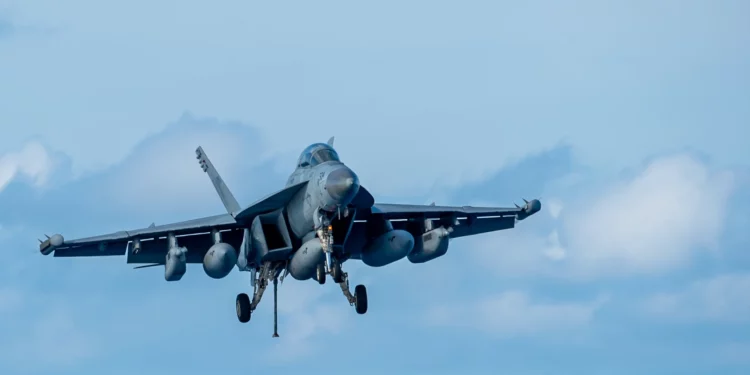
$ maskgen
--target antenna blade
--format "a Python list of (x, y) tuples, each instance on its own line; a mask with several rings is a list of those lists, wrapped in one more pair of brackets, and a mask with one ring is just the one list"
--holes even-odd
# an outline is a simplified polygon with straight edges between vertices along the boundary
[(151, 267), (160, 266), (163, 264), (146, 264), (148, 265), (137, 266), (133, 268), (135, 269), (139, 269)]

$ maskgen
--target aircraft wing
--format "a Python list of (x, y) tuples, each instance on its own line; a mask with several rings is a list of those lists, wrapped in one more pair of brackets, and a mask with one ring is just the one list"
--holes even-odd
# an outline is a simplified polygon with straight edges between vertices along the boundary
[(449, 206), (423, 205), (397, 204), (375, 204), (370, 211), (370, 215), (381, 215), (391, 221), (395, 229), (404, 229), (408, 224), (409, 220), (421, 219), (428, 220), (439, 220), (444, 221), (444, 225), (454, 227), (450, 237), (460, 237), (513, 228), (517, 220), (522, 220), (538, 212), (541, 208), (541, 203), (535, 199), (527, 202), (524, 206), (511, 208), (495, 207)]
[[(179, 246), (205, 251), (212, 244), (210, 232), (213, 228), (221, 231), (224, 241), (236, 246), (240, 239), (242, 231), (236, 230), (242, 227), (229, 213), (180, 222), (156, 226), (152, 225), (146, 228), (118, 232), (85, 238), (66, 240), (59, 234), (49, 237), (40, 244), (40, 252), (46, 256), (53, 252), (55, 257), (79, 257), (112, 256), (124, 255), (128, 251), (128, 263), (163, 263), (165, 254), (168, 246), (166, 237), (169, 233), (173, 233), (177, 239)], [(188, 263), (199, 263), (204, 255), (194, 251), (188, 251)], [(141, 248), (133, 251), (133, 243), (137, 239)]]
[(54, 252), (54, 257), (86, 257), (127, 255), (127, 263), (139, 263), (164, 264), (169, 245), (167, 237), (171, 232), (176, 237), (178, 246), (188, 248), (186, 255), (186, 263), (201, 263), (205, 254), (214, 242), (210, 232), (215, 229), (221, 233), (221, 240), (238, 249), (242, 242), (244, 231), (256, 216), (282, 208), (306, 185), (306, 181), (283, 189), (271, 194), (243, 209), (241, 207), (202, 148), (198, 147), (196, 151), (196, 157), (202, 170), (209, 176), (227, 212), (228, 213), (158, 226), (152, 225), (147, 228), (117, 232), (109, 234), (72, 240), (66, 240), (59, 234), (49, 237), (40, 243), (40, 251), (44, 256)]

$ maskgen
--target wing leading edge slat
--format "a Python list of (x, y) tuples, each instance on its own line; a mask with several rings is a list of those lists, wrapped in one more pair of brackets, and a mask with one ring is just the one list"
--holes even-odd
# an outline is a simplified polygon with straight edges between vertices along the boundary
[[(241, 226), (230, 214), (218, 215), (169, 224), (127, 231), (122, 231), (109, 234), (71, 240), (65, 241), (54, 249), (54, 257), (61, 257), (112, 256), (124, 255), (129, 242), (135, 239), (149, 240), (164, 237), (171, 233), (179, 237), (193, 234), (208, 233), (213, 229), (224, 230), (237, 228)], [(47, 250), (40, 246), (40, 252)]]
[(458, 216), (479, 218), (496, 216), (500, 217), (507, 216), (514, 216), (521, 220), (537, 212), (541, 209), (541, 203), (537, 200), (533, 200), (520, 207), (509, 208), (497, 207), (450, 206), (422, 205), (396, 204), (375, 204), (371, 210), (371, 215), (381, 215), (386, 218), (391, 219), (400, 219), (419, 218), (432, 219), (441, 218), (447, 216)]

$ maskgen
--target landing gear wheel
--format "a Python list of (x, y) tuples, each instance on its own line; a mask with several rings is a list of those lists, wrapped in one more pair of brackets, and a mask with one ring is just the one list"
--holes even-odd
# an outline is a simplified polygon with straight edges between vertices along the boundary
[(251, 315), (251, 304), (249, 296), (244, 293), (242, 293), (237, 296), (236, 301), (236, 311), (238, 319), (242, 323), (246, 323), (250, 321)]
[(322, 263), (318, 265), (316, 269), (316, 279), (320, 285), (321, 285), (325, 284), (326, 280), (326, 275), (324, 266)]
[(333, 266), (331, 270), (331, 275), (335, 283), (340, 283), (344, 281), (343, 272), (342, 272), (340, 263), (336, 260), (334, 261), (333, 262)]
[(368, 306), (367, 292), (364, 285), (357, 285), (355, 288), (354, 299), (355, 297), (355, 309), (358, 314), (364, 314), (367, 312)]

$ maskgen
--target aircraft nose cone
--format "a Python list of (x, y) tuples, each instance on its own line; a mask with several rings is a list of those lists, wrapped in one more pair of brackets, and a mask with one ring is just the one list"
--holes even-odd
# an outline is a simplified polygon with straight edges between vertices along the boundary
[(346, 205), (352, 200), (359, 190), (359, 184), (358, 177), (348, 168), (345, 167), (336, 169), (329, 174), (326, 181), (326, 189), (331, 197), (341, 205)]

